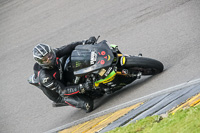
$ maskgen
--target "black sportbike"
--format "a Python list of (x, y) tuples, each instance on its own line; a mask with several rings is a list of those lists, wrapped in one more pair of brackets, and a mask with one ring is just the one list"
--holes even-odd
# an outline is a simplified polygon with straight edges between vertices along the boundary
[(120, 89), (124, 86), (130, 83), (144, 75), (154, 75), (159, 73), (163, 71), (163, 64), (159, 61), (153, 59), (142, 57), (142, 55), (134, 56), (122, 54), (119, 50), (117, 45), (110, 44), (105, 40), (101, 41), (92, 45), (80, 45), (76, 47), (73, 51), (71, 55), (71, 65), (74, 71), (75, 79), (73, 84), (78, 84), (84, 82), (89, 82), (93, 83), (93, 88), (91, 91), (87, 91), (86, 94), (93, 99), (97, 98), (105, 94), (110, 94)]

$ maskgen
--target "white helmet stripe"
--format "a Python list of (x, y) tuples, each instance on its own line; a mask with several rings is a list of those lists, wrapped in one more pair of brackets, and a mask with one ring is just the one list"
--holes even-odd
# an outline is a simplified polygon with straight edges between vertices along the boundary
[(47, 45), (49, 49), (49, 52), (51, 52), (51, 49), (49, 45)]
[(44, 53), (41, 51), (36, 47), (37, 50), (44, 56), (48, 53), (44, 47), (40, 44), (37, 45), (39, 46), (46, 52)]
[(36, 47), (38, 46), (34, 47), (44, 56), (44, 54)]
[(37, 56), (33, 54), (34, 55), (32, 56), (37, 58), (42, 59), (42, 57)]

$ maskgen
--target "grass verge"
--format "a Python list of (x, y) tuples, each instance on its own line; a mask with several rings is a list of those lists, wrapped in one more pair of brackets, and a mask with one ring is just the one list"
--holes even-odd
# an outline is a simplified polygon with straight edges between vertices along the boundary
[(119, 127), (111, 131), (107, 132), (108, 133), (199, 133), (200, 131), (200, 105), (186, 109), (177, 111), (175, 114), (170, 114), (165, 118), (160, 117), (162, 116), (150, 116), (140, 120), (134, 123), (132, 123), (124, 127)]

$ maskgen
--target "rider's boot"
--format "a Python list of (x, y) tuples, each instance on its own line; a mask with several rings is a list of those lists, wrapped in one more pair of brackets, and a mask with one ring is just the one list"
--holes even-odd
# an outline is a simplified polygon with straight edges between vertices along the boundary
[(87, 102), (85, 102), (83, 107), (84, 111), (85, 109), (87, 114), (88, 113), (92, 111), (93, 109), (93, 100)]
[(93, 109), (93, 100), (83, 95), (73, 95), (65, 98), (65, 103), (69, 104), (71, 106), (78, 108), (80, 108), (86, 111), (86, 113), (91, 112)]

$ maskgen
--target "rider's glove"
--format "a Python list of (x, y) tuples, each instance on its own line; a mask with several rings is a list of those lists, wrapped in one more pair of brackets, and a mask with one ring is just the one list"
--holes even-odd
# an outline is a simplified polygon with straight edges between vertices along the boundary
[(87, 82), (83, 84), (80, 84), (80, 93), (84, 93), (84, 92), (92, 89), (93, 88), (93, 84), (91, 82)]
[(85, 44), (92, 44), (96, 43), (97, 39), (93, 36), (91, 37), (87, 40), (86, 40)]

